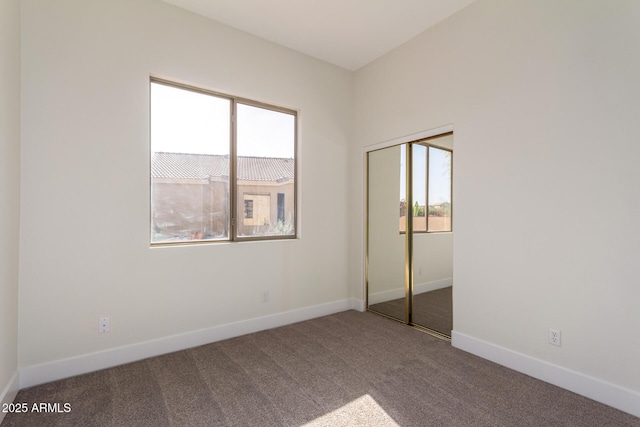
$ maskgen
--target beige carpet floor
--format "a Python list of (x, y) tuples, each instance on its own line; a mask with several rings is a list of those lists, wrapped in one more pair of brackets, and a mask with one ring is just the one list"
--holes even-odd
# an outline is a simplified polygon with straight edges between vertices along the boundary
[(69, 413), (8, 413), (1, 427), (23, 426), (402, 426), (640, 426), (640, 419), (575, 394), (505, 368), (451, 347), (449, 343), (414, 329), (370, 313), (349, 311), (248, 335), (47, 384), (20, 391), (15, 402), (71, 404)]

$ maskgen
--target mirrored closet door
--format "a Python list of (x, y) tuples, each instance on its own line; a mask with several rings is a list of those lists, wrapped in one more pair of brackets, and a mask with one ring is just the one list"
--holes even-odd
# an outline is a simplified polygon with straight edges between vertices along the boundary
[(452, 328), (452, 257), (453, 251), (452, 196), (453, 135), (450, 133), (369, 152), (367, 158), (367, 310), (425, 329), (438, 336), (450, 337)]
[(399, 232), (399, 228), (404, 225), (398, 214), (398, 205), (401, 180), (401, 159), (404, 152), (403, 145), (368, 152), (368, 208), (367, 289), (368, 309), (403, 322), (408, 322), (408, 290), (406, 282), (405, 257), (406, 234)]

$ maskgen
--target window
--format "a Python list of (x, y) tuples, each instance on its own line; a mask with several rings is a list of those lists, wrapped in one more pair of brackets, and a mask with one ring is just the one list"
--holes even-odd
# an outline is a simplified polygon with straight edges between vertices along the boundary
[(150, 83), (151, 171), (151, 244), (183, 243), (188, 242), (296, 238), (296, 138), (297, 116), (293, 111), (152, 78)]
[[(269, 226), (270, 224), (271, 203), (269, 194), (264, 195), (246, 194), (245, 193), (244, 198), (245, 213), (243, 225), (255, 227), (262, 226)], [(255, 230), (255, 228), (251, 228), (251, 230)]]
[(246, 219), (253, 219), (253, 200), (249, 199), (245, 199), (244, 204), (245, 204), (244, 217)]
[(426, 142), (418, 141), (407, 145), (412, 148), (412, 159), (413, 163), (412, 174), (413, 199), (411, 207), (406, 206), (406, 189), (404, 184), (406, 172), (405, 162), (406, 158), (406, 146), (402, 144), (400, 152), (400, 195), (399, 228), (400, 233), (405, 233), (407, 212), (410, 208), (413, 219), (413, 229), (414, 233), (427, 232), (452, 232), (451, 214), (452, 204), (451, 180), (452, 162), (452, 153), (450, 149), (434, 146)]
[(285, 194), (283, 193), (278, 193), (277, 198), (277, 219), (278, 223), (285, 223)]

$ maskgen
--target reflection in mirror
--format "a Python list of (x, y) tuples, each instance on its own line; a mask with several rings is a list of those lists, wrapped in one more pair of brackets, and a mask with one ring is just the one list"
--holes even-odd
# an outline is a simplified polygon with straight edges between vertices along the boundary
[[(427, 151), (427, 147), (420, 145), (413, 145), (413, 193), (412, 205), (413, 223), (413, 232), (427, 232), (426, 209), (426, 177), (425, 173), (426, 169)], [(406, 176), (405, 153), (406, 147), (402, 144), (401, 150), (400, 193), (400, 206), (399, 231), (404, 234), (406, 227), (407, 204), (406, 191)]]
[(398, 232), (398, 210), (401, 197), (401, 192), (405, 179), (400, 179), (404, 156), (399, 145), (368, 153), (368, 220), (367, 275), (368, 309), (372, 310), (404, 322), (408, 321), (406, 317), (405, 260), (405, 235)]
[(426, 141), (429, 146), (414, 144), (413, 159), (414, 163), (413, 178), (414, 196), (419, 200), (420, 196), (414, 191), (421, 185), (427, 185), (427, 204), (418, 203), (418, 208), (426, 209), (426, 225), (421, 232), (415, 230), (413, 236), (413, 264), (414, 274), (412, 310), (412, 323), (422, 326), (447, 336), (451, 336), (452, 324), (452, 286), (453, 264), (453, 237), (451, 225), (452, 200), (451, 195), (451, 174), (453, 138), (451, 134)]
[(442, 232), (451, 231), (451, 177), (452, 155), (451, 151), (435, 147), (429, 147), (428, 149), (429, 169), (428, 167), (429, 175), (428, 180), (429, 184), (428, 223), (428, 232)]
[[(368, 153), (368, 177), (367, 288), (368, 309), (410, 324), (424, 327), (436, 335), (450, 337), (452, 329), (452, 286), (453, 264), (452, 203), (452, 174), (453, 140), (452, 133), (436, 137), (374, 151)], [(412, 218), (413, 232), (407, 233), (407, 217)], [(412, 268), (409, 277), (405, 277), (405, 268)], [(407, 171), (411, 180), (407, 183)]]

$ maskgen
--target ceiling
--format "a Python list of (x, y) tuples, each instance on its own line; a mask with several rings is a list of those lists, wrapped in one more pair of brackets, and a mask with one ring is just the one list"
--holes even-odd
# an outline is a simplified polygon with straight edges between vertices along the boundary
[(163, 0), (169, 3), (237, 28), (265, 39), (350, 70), (354, 71), (397, 47), (476, 0)]

